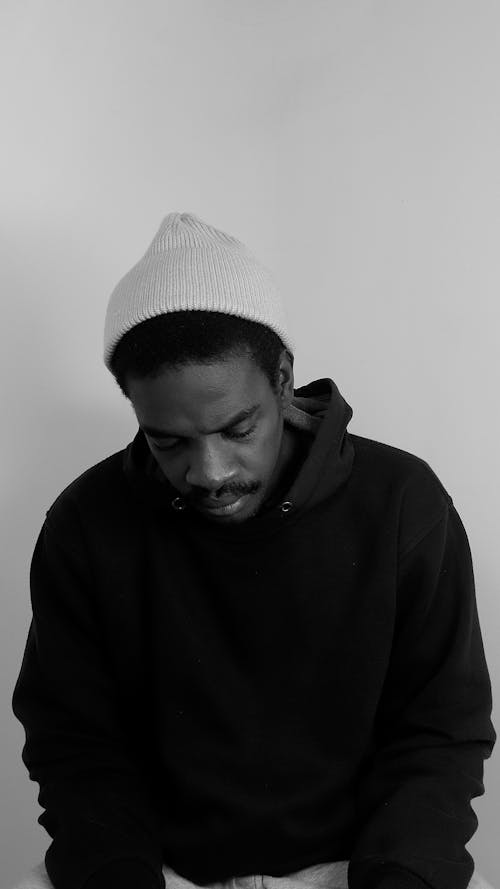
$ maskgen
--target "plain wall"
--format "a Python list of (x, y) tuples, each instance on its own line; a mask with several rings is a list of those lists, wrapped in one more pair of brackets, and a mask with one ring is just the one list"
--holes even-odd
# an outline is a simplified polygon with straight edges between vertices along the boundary
[[(60, 491), (85, 468), (125, 446), (137, 429), (132, 412), (101, 361), (103, 319), (108, 296), (117, 281), (144, 252), (166, 212), (189, 211), (240, 238), (272, 269), (289, 308), (290, 327), (295, 338), (297, 386), (321, 376), (331, 376), (355, 411), (349, 430), (405, 449), (427, 460), (451, 494), (468, 533), (474, 561), (480, 619), (495, 694), (500, 679), (498, 569), (499, 310), (500, 124), (500, 5), (496, 2), (448, 0), (324, 0), (86, 0), (4, 0), (1, 11), (0, 80), (2, 95), (0, 157), (2, 430), (0, 468), (2, 553), (0, 827), (1, 886), (7, 888), (42, 857), (50, 838), (35, 820), (42, 811), (20, 756), (25, 734), (9, 708), (31, 618), (27, 569), (45, 512)], [(498, 830), (500, 766), (494, 752), (485, 769), (486, 796), (473, 802), (480, 826), (469, 848), (484, 875), (499, 886)]]

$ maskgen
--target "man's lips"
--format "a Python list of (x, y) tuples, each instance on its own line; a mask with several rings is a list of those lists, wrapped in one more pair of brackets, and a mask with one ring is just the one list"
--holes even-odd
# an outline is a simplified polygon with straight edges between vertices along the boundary
[(215, 510), (225, 507), (230, 506), (238, 501), (244, 496), (246, 496), (246, 492), (235, 495), (217, 499), (208, 499), (193, 501), (195, 506), (202, 509)]
[(255, 482), (244, 489), (227, 491), (218, 497), (210, 496), (202, 496), (198, 493), (193, 491), (191, 494), (186, 496), (187, 503), (193, 508), (203, 512), (221, 516), (231, 514), (238, 511), (248, 498), (258, 492), (261, 486), (258, 482)]
[(231, 516), (237, 513), (242, 509), (249, 494), (242, 494), (236, 497), (226, 497), (218, 501), (210, 500), (198, 501), (194, 504), (196, 509), (205, 514), (215, 518), (218, 517), (222, 518), (226, 516)]

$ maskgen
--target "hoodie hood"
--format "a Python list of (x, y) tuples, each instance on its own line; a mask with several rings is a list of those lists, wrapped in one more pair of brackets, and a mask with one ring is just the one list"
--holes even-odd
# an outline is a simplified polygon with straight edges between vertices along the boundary
[(257, 515), (241, 523), (218, 525), (188, 507), (164, 475), (149, 448), (144, 434), (140, 429), (124, 452), (123, 465), (124, 474), (136, 497), (146, 506), (174, 516), (180, 521), (201, 522), (208, 533), (245, 535), (270, 531), (273, 524), (281, 525), (285, 517), (289, 523), (306, 511), (332, 497), (348, 478), (351, 472), (354, 456), (354, 447), (346, 428), (353, 415), (352, 409), (342, 396), (333, 380), (324, 378), (295, 390), (293, 401), (285, 412), (285, 423), (299, 431), (307, 444), (307, 453), (285, 495), (268, 507), (264, 506)]

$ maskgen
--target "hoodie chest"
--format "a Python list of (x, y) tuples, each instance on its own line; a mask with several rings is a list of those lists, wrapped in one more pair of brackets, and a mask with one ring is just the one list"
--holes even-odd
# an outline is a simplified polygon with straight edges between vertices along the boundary
[(266, 675), (272, 664), (275, 672), (294, 671), (297, 651), (310, 651), (318, 661), (346, 662), (357, 656), (362, 645), (366, 660), (390, 646), (395, 610), (395, 566), (394, 547), (388, 543), (387, 528), (364, 527), (354, 516), (329, 514), (296, 523), (267, 539), (261, 538), (236, 543), (201, 535), (178, 535), (168, 542), (154, 535), (149, 538), (143, 592), (149, 599), (153, 627), (176, 649), (213, 652), (218, 650), (233, 658), (242, 668)]
[(296, 715), (301, 713), (309, 732), (321, 734), (324, 714), (334, 695), (343, 720), (358, 720), (361, 702), (370, 700), (375, 708), (390, 655), (395, 612), (395, 558), (385, 522), (360, 522), (358, 515), (341, 510), (341, 514), (310, 515), (307, 523), (296, 522), (270, 538), (229, 544), (201, 535), (165, 533), (165, 526), (151, 521), (116, 567), (120, 573), (107, 587), (105, 620), (117, 677), (128, 705), (133, 699), (150, 715), (156, 712), (173, 744), (184, 745), (186, 725), (194, 735), (208, 725), (231, 737), (237, 723), (249, 737), (276, 724), (297, 732)]

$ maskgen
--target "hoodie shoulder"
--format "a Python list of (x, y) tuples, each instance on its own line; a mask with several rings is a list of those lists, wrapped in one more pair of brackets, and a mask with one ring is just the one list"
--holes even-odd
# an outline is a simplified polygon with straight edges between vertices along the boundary
[(435, 474), (427, 461), (415, 454), (385, 443), (351, 433), (349, 433), (358, 455), (364, 459), (375, 462), (381, 467), (401, 472), (405, 475), (414, 472), (425, 475), (430, 473), (445, 492), (444, 487)]
[(404, 552), (425, 535), (431, 528), (445, 517), (453, 503), (452, 498), (436, 473), (425, 459), (391, 445), (360, 436), (350, 434), (355, 451), (353, 474), (369, 502), (372, 497), (379, 503), (381, 499), (396, 506), (398, 512), (400, 531), (400, 551)]
[(108, 502), (118, 502), (126, 489), (123, 483), (123, 463), (125, 450), (121, 450), (103, 459), (80, 474), (62, 490), (49, 507), (46, 514), (49, 519), (56, 521), (62, 521), (70, 513), (100, 509)]

